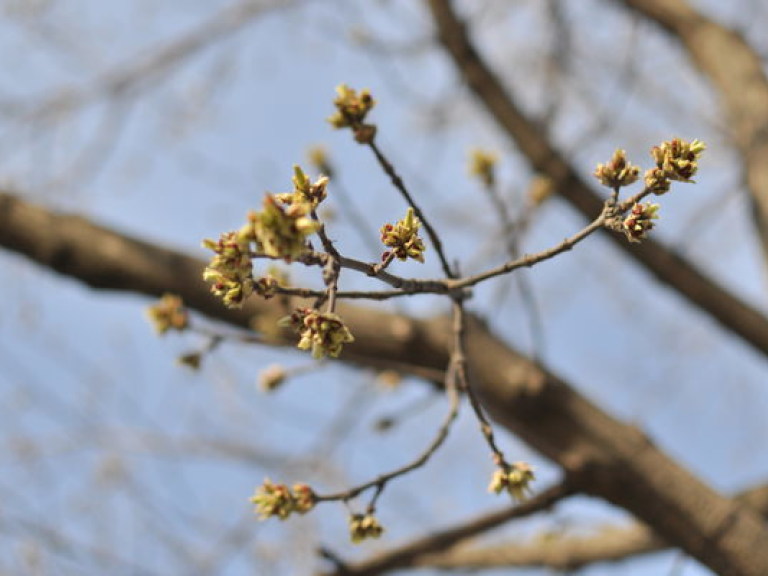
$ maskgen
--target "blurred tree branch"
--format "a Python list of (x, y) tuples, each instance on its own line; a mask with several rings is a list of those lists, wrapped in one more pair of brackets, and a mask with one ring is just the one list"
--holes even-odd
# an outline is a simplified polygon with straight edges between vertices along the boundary
[(390, 570), (406, 567), (426, 566), (430, 565), (429, 559), (435, 554), (449, 550), (483, 532), (490, 530), (510, 521), (550, 509), (560, 501), (570, 496), (572, 491), (567, 482), (562, 482), (551, 487), (526, 502), (476, 518), (468, 522), (432, 533), (398, 548), (386, 551), (367, 560), (354, 565), (346, 565), (340, 570), (333, 573), (334, 576), (371, 576), (384, 573)]
[[(561, 571), (578, 570), (592, 564), (623, 560), (639, 555), (666, 549), (670, 546), (646, 525), (638, 523), (626, 526), (607, 526), (585, 536), (570, 536), (546, 532), (525, 542), (512, 542), (485, 547), (468, 545), (467, 539), (519, 517), (513, 508), (492, 513), (430, 535), (420, 540), (379, 554), (365, 561), (345, 567), (347, 576), (373, 576), (397, 567), (429, 567), (464, 571), (495, 568), (528, 567), (543, 567)], [(760, 512), (764, 517), (768, 517), (768, 484), (736, 494), (734, 499)], [(559, 485), (539, 495), (536, 500), (545, 497), (550, 504), (556, 503), (563, 494)]]
[[(433, 16), (439, 40), (470, 88), (498, 125), (528, 160), (532, 168), (552, 179), (555, 191), (589, 220), (599, 213), (603, 202), (578, 173), (552, 145), (541, 126), (524, 114), (499, 78), (487, 64), (472, 43), (466, 26), (453, 11), (450, 0), (429, 0), (428, 4)], [(632, 259), (641, 265), (660, 281), (676, 291), (688, 302), (714, 318), (724, 327), (740, 337), (764, 354), (768, 354), (768, 320), (758, 310), (742, 301), (704, 274), (683, 257), (653, 240), (646, 240), (640, 245), (629, 244), (617, 235), (608, 233), (608, 237)]]
[(87, 105), (104, 98), (117, 99), (126, 98), (153, 81), (157, 84), (172, 71), (216, 43), (230, 38), (270, 10), (283, 9), (296, 4), (295, 0), (241, 0), (223, 9), (208, 20), (164, 45), (148, 50), (143, 54), (95, 79), (86, 87), (65, 88), (39, 101), (19, 103), (5, 102), (4, 107), (18, 119), (26, 121), (43, 118), (52, 118), (68, 115)]
[(672, 35), (687, 52), (692, 62), (708, 79), (718, 95), (727, 119), (724, 128), (740, 153), (746, 186), (752, 200), (753, 214), (764, 253), (768, 258), (768, 160), (768, 80), (761, 57), (748, 43), (742, 34), (710, 18), (683, 0), (621, 0), (622, 4), (642, 15)]
[[(373, 574), (404, 567), (428, 566), (451, 569), (529, 566), (569, 569), (676, 546), (721, 574), (768, 575), (768, 529), (759, 514), (768, 515), (768, 488), (755, 489), (729, 499), (713, 491), (654, 445), (643, 432), (610, 416), (579, 393), (577, 384), (563, 380), (535, 358), (527, 358), (497, 336), (479, 319), (467, 316), (467, 357), (473, 387), (494, 419), (562, 468), (564, 481), (529, 501), (422, 537), (342, 570), (347, 574)], [(244, 339), (294, 347), (295, 337), (287, 332), (267, 332), (266, 327), (311, 297), (324, 297), (321, 291), (293, 289), (270, 301), (251, 299), (242, 310), (227, 310), (213, 297), (200, 277), (205, 261), (101, 227), (81, 217), (59, 213), (27, 203), (19, 194), (0, 192), (0, 246), (96, 289), (157, 296), (171, 291), (183, 297), (186, 304), (210, 318), (235, 326)], [(768, 146), (768, 83), (759, 58), (743, 37), (679, 0), (624, 0), (620, 2), (674, 35), (720, 94), (728, 119), (727, 127), (740, 154), (764, 250), (768, 253)], [(564, 154), (558, 151), (544, 128), (518, 105), (514, 95), (478, 53), (465, 26), (448, 0), (429, 0), (428, 5), (443, 47), (474, 94), (534, 169), (553, 181), (555, 190), (590, 221), (602, 210), (603, 201)], [(11, 102), (9, 121), (55, 120), (103, 99), (118, 103), (159, 82), (214, 43), (230, 37), (267, 10), (298, 4), (263, 0), (241, 0), (220, 11), (189, 32), (93, 79), (82, 87), (67, 88), (39, 101)], [(342, 361), (369, 368), (387, 368), (423, 378), (436, 387), (442, 386), (453, 347), (449, 318), (437, 317), (424, 320), (343, 302), (338, 308), (357, 338), (344, 352)], [(678, 253), (653, 240), (631, 246), (615, 234), (609, 234), (630, 257), (675, 291), (763, 354), (768, 354), (768, 318), (708, 277)], [(640, 522), (584, 538), (543, 534), (541, 540), (484, 548), (467, 548), (467, 540), (504, 522), (546, 509), (572, 494), (594, 495), (633, 514)], [(237, 441), (149, 434), (133, 441), (156, 452), (217, 455), (248, 462), (281, 461), (279, 457)], [(248, 525), (241, 520), (231, 531), (226, 545), (210, 554), (209, 562), (214, 565), (248, 540)], [(64, 542), (55, 531), (42, 531), (40, 541)], [(93, 548), (98, 562), (108, 563), (108, 549)], [(552, 94), (546, 110), (553, 116), (560, 100)], [(568, 28), (562, 14), (556, 13), (558, 35)], [(50, 452), (67, 442), (41, 442)], [(184, 556), (189, 551), (180, 538), (175, 545)], [(378, 292), (379, 299), (392, 297), (398, 291)], [(561, 37), (558, 53), (571, 48)], [(364, 272), (368, 264), (357, 262), (357, 270)], [(339, 299), (356, 294), (337, 292)], [(66, 542), (64, 555), (74, 548)], [(30, 533), (40, 531), (30, 522)], [(548, 80), (557, 84), (558, 74)]]
[[(549, 370), (524, 358), (493, 334), (479, 320), (468, 319), (467, 359), (477, 392), (492, 418), (562, 467), (574, 490), (602, 498), (623, 508), (653, 528), (661, 538), (678, 546), (719, 573), (761, 576), (768, 572), (768, 530), (757, 513), (714, 492), (658, 449), (644, 433), (609, 416)], [(173, 290), (191, 307), (211, 317), (243, 327), (284, 314), (283, 304), (253, 298), (241, 310), (225, 310), (209, 293), (199, 275), (206, 264), (194, 258), (113, 232), (79, 217), (59, 214), (27, 203), (8, 193), (0, 195), (0, 245), (95, 288), (135, 292), (154, 296)], [(449, 318), (419, 320), (357, 306), (340, 305), (338, 309), (357, 339), (346, 351), (342, 360), (358, 364), (378, 366), (389, 360), (441, 371), (448, 363), (452, 336)], [(287, 345), (289, 340), (276, 336), (273, 343)]]

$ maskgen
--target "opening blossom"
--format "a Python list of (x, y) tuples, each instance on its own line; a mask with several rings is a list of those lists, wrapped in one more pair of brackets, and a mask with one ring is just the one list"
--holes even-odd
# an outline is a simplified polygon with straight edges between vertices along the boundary
[(280, 320), (279, 325), (292, 327), (301, 335), (297, 348), (304, 350), (311, 350), (313, 358), (320, 359), (326, 356), (338, 357), (342, 350), (344, 344), (354, 342), (354, 337), (339, 316), (333, 313), (322, 313), (313, 309), (303, 308), (295, 310), (293, 314)]
[(426, 249), (423, 240), (417, 235), (421, 224), (420, 220), (415, 216), (413, 208), (409, 207), (405, 217), (394, 224), (385, 224), (381, 229), (381, 242), (392, 250), (384, 253), (383, 258), (386, 259), (390, 252), (399, 260), (404, 261), (410, 258), (423, 263), (424, 259), (423, 253)]
[(326, 190), (329, 179), (327, 176), (321, 176), (313, 183), (298, 165), (295, 165), (292, 181), (294, 186), (294, 192), (274, 194), (275, 198), (284, 204), (288, 205), (299, 204), (308, 204), (314, 210), (325, 199), (327, 194)]
[(258, 251), (267, 256), (291, 261), (300, 258), (307, 250), (307, 238), (318, 230), (322, 225), (311, 217), (312, 205), (307, 202), (292, 202), (286, 206), (274, 195), (266, 195), (264, 199), (263, 211), (249, 214), (251, 232), (258, 245)]
[(530, 484), (536, 479), (532, 468), (527, 462), (516, 462), (507, 468), (500, 468), (495, 471), (488, 489), (491, 492), (498, 494), (505, 490), (517, 501), (522, 501), (526, 499), (530, 490)]
[(690, 143), (679, 138), (675, 138), (651, 149), (651, 154), (655, 161), (658, 169), (662, 171), (667, 178), (674, 181), (691, 182), (698, 169), (698, 161), (706, 146), (703, 142), (695, 139)]
[(250, 241), (240, 232), (229, 232), (222, 235), (218, 241), (207, 239), (203, 241), (203, 246), (213, 251), (215, 255), (210, 263), (203, 272), (203, 279), (212, 284), (211, 289), (214, 295), (222, 298), (224, 305), (230, 308), (237, 308), (241, 307), (245, 299), (253, 293), (254, 285), (252, 274), (253, 270), (250, 251)]
[(285, 484), (274, 484), (269, 479), (265, 479), (262, 485), (258, 487), (255, 494), (249, 499), (256, 507), (256, 511), (262, 520), (272, 517), (277, 517), (281, 520), (285, 520), (293, 513), (305, 514), (315, 506), (315, 494), (307, 484), (295, 484), (292, 491)]
[(605, 164), (599, 164), (595, 170), (594, 175), (600, 182), (603, 185), (610, 188), (616, 188), (629, 185), (637, 181), (639, 176), (639, 167), (631, 164), (627, 159), (625, 150), (617, 149), (610, 161)]
[(327, 119), (335, 129), (350, 127), (353, 132), (355, 140), (362, 144), (369, 144), (373, 142), (376, 134), (376, 126), (372, 124), (366, 124), (364, 121), (369, 111), (375, 106), (376, 102), (368, 90), (362, 90), (359, 94), (344, 83), (336, 88), (337, 98), (333, 101), (337, 111)]
[(650, 203), (635, 203), (627, 216), (622, 223), (622, 228), (629, 241), (635, 243), (639, 242), (646, 237), (648, 232), (655, 226), (653, 220), (658, 218), (659, 205)]
[(365, 119), (369, 111), (375, 106), (376, 102), (368, 90), (363, 90), (359, 93), (345, 84), (341, 84), (336, 88), (337, 96), (333, 103), (337, 110), (333, 115), (328, 118), (328, 122), (335, 128), (355, 127), (360, 125)]

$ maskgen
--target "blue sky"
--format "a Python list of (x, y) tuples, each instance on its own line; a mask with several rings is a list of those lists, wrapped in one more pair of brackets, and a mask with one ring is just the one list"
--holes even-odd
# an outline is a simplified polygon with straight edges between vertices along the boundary
[[(2, 298), (8, 304), (0, 322), (0, 458), (6, 471), (0, 481), (0, 573), (36, 567), (41, 574), (98, 574), (101, 549), (119, 556), (105, 561), (117, 574), (150, 573), (183, 573), (191, 549), (211, 574), (246, 574), (255, 561), (264, 573), (308, 573), (317, 563), (313, 550), (319, 540), (345, 556), (363, 557), (426, 530), (470, 517), (499, 504), (485, 489), (492, 470), (474, 420), (464, 413), (446, 446), (429, 466), (387, 489), (378, 512), (389, 531), (382, 541), (355, 548), (346, 544), (345, 509), (329, 504), (297, 522), (257, 522), (246, 500), (265, 476), (289, 482), (301, 479), (334, 491), (403, 463), (429, 442), (447, 406), (414, 380), (384, 391), (373, 374), (333, 365), (297, 378), (271, 397), (256, 390), (257, 375), (267, 364), (305, 365), (306, 355), (227, 342), (196, 374), (174, 365), (174, 358), (202, 343), (193, 337), (154, 338), (142, 312), (149, 302), (135, 295), (98, 293), (4, 252)], [(119, 230), (202, 256), (201, 239), (238, 227), (265, 192), (288, 189), (293, 163), (304, 163), (309, 145), (327, 145), (346, 193), (366, 215), (373, 238), (382, 222), (401, 217), (405, 207), (367, 152), (327, 125), (334, 87), (342, 82), (372, 89), (380, 101), (374, 113), (383, 147), (441, 229), (450, 255), (472, 270), (503, 257), (486, 233), (497, 225), (484, 197), (466, 175), (466, 152), (475, 145), (500, 150), (502, 184), (511, 201), (524, 191), (531, 173), (469, 97), (442, 54), (421, 47), (429, 40), (427, 15), (409, 2), (312, 2), (304, 8), (275, 10), (140, 89), (124, 102), (99, 95), (67, 116), (19, 121), (18, 103), (32, 107), (64, 89), (90, 95), (101, 77), (206, 21), (227, 2), (177, 1), (38, 1), (41, 11), (32, 15), (7, 4), (0, 35), (6, 78), (0, 81), (0, 176), (31, 200), (87, 216)], [(603, 239), (592, 238), (576, 250), (527, 274), (542, 309), (545, 361), (603, 408), (646, 429), (662, 447), (719, 490), (734, 491), (761, 481), (768, 475), (768, 459), (753, 450), (766, 438), (764, 360), (633, 266)], [(691, 258), (738, 293), (765, 310), (763, 271), (749, 226), (734, 160), (712, 120), (717, 110), (705, 84), (685, 69), (681, 54), (664, 38), (594, 1), (567, 9), (577, 31), (584, 18), (601, 19), (575, 41), (568, 85), (551, 88), (542, 68), (549, 39), (541, 33), (542, 16), (529, 1), (508, 13), (486, 2), (479, 43), (532, 110), (547, 101), (549, 86), (564, 103), (552, 132), (585, 174), (620, 146), (644, 166), (648, 147), (673, 135), (704, 138), (711, 146), (697, 183), (665, 197), (658, 237), (674, 245), (687, 242)], [(532, 349), (525, 311), (512, 283), (479, 287), (472, 306), (516, 347)], [(576, 498), (549, 517), (506, 527), (497, 538), (516, 540), (562, 524), (583, 529), (626, 518), (602, 503)], [(526, 241), (527, 252), (555, 244), (584, 224), (571, 210), (552, 200), (541, 209)], [(675, 557), (665, 554), (635, 563), (589, 568), (589, 575), (669, 573)], [(342, 250), (364, 257), (364, 248), (335, 201), (332, 183), (329, 202), (338, 216), (328, 225)], [(558, 473), (513, 438), (502, 435), (506, 453), (535, 463), (544, 486)], [(604, 48), (630, 38), (636, 82), (617, 81), (614, 70), (625, 55)], [(398, 304), (414, 314), (429, 315), (447, 310), (439, 299), (420, 298)], [(380, 418), (403, 413), (403, 421), (388, 434), (375, 433), (370, 425)], [(439, 276), (435, 260), (397, 269), (406, 275)], [(607, 108), (613, 114), (606, 126), (584, 143), (579, 139)], [(58, 552), (45, 528), (57, 530), (65, 543)], [(493, 305), (497, 290), (512, 290), (503, 307)], [(705, 574), (689, 560), (677, 574)], [(342, 280), (351, 287), (365, 283), (347, 273)], [(659, 81), (674, 74), (676, 91)]]

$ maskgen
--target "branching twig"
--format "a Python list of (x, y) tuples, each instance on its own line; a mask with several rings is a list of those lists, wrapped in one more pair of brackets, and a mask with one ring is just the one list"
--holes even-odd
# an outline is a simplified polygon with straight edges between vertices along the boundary
[(509, 261), (499, 266), (471, 276), (445, 282), (452, 289), (467, 288), (494, 277), (508, 273), (519, 268), (532, 266), (569, 250), (595, 232), (610, 223), (613, 218), (629, 209), (633, 203), (638, 202), (652, 192), (645, 189), (616, 207), (610, 199), (606, 202), (602, 211), (599, 216), (584, 228), (572, 236), (565, 239), (559, 244), (553, 247), (531, 255), (527, 255), (517, 259)]
[(451, 278), (455, 277), (454, 273), (451, 268), (444, 253), (441, 241), (436, 231), (432, 226), (407, 189), (402, 179), (397, 172), (394, 167), (379, 148), (373, 139), (368, 144), (385, 173), (390, 177), (392, 183), (413, 210), (423, 225), (440, 261), (443, 271), (447, 278)]
[(316, 495), (316, 501), (348, 501), (373, 487), (376, 491), (369, 507), (370, 510), (388, 482), (423, 466), (443, 444), (447, 437), (451, 427), (458, 415), (460, 404), (458, 390), (457, 368), (459, 363), (456, 357), (452, 355), (445, 379), (445, 386), (449, 401), (449, 409), (434, 439), (424, 451), (412, 462), (374, 479), (339, 493), (324, 495)]
[[(613, 203), (612, 198), (608, 200), (599, 216), (584, 228), (555, 246), (539, 252), (509, 261), (501, 265), (471, 276), (445, 279), (406, 279), (380, 269), (374, 264), (339, 255), (340, 266), (364, 273), (398, 289), (400, 294), (405, 295), (425, 293), (466, 296), (465, 289), (491, 278), (506, 274), (520, 268), (532, 266), (569, 250), (596, 231), (610, 223), (618, 215), (626, 211), (636, 202), (652, 193), (645, 189), (618, 205)], [(301, 262), (308, 265), (328, 265), (329, 254), (313, 252), (302, 257)], [(303, 296), (315, 296), (315, 292), (292, 288), (281, 288), (281, 292)], [(341, 293), (343, 297), (356, 298), (366, 297), (364, 293)], [(382, 293), (372, 292), (372, 297), (391, 298), (396, 293)], [(254, 257), (262, 256), (254, 253)]]
[[(565, 467), (584, 462), (591, 492), (634, 514), (662, 533), (672, 545), (678, 546), (717, 572), (734, 565), (740, 573), (761, 576), (768, 573), (768, 539), (764, 524), (748, 507), (734, 504), (712, 490), (659, 449), (635, 427), (620, 423), (576, 391), (574, 386), (542, 367), (528, 363), (496, 336), (480, 326), (472, 335), (482, 349), (472, 351), (473, 372), (499, 424), (519, 434), (521, 438), (554, 462)], [(224, 309), (198, 280), (205, 262), (117, 233), (78, 217), (61, 214), (32, 205), (11, 194), (0, 194), (0, 244), (38, 263), (98, 289), (127, 291), (158, 296), (170, 290), (182, 296), (191, 308), (240, 327), (250, 326), (255, 315), (264, 317), (280, 310), (277, 305), (255, 300), (242, 310)], [(430, 322), (380, 313), (375, 332), (363, 330), (370, 318), (370, 310), (350, 307), (344, 311), (354, 329), (361, 328), (359, 342), (343, 360), (376, 366), (391, 362), (410, 362), (432, 370), (445, 359), (444, 330)], [(419, 334), (415, 355), (404, 359), (402, 347), (378, 341), (375, 334), (390, 333), (398, 326), (398, 343), (411, 342), (407, 335)], [(765, 321), (758, 313), (750, 325), (759, 334)], [(517, 403), (525, 389), (525, 406)], [(740, 553), (728, 544), (740, 543)], [(686, 522), (673, 522), (673, 518), (684, 518)], [(722, 537), (712, 538), (713, 530)]]
[[(328, 308), (328, 312), (332, 313), (335, 311), (339, 277), (341, 268), (340, 260), (341, 256), (326, 234), (325, 225), (321, 224), (317, 234), (321, 241), (328, 258), (323, 271), (323, 280), (327, 287)], [(318, 217), (314, 209), (311, 214), (314, 220), (319, 221)]]
[[(336, 293), (336, 299), (362, 299), (379, 301), (406, 296), (413, 296), (419, 294), (426, 294), (430, 292), (424, 291), (390, 290), (388, 291), (343, 291), (339, 290)], [(276, 287), (275, 292), (280, 295), (291, 296), (302, 298), (319, 298), (325, 295), (325, 291), (296, 287)]]
[(454, 336), (453, 353), (459, 389), (467, 394), (471, 406), (480, 424), (481, 431), (493, 454), (495, 463), (500, 466), (505, 463), (503, 454), (496, 443), (492, 427), (482, 408), (478, 398), (469, 381), (467, 372), (465, 348), (465, 312), (462, 302), (454, 298), (453, 305), (453, 332)]
[(372, 558), (354, 565), (344, 564), (344, 572), (337, 570), (324, 576), (373, 576), (398, 568), (420, 566), (422, 557), (447, 550), (456, 545), (515, 519), (519, 519), (547, 510), (574, 492), (567, 482), (562, 482), (551, 487), (532, 498), (521, 503), (430, 534), (398, 548), (386, 551)]
[[(552, 179), (559, 194), (583, 214), (589, 217), (599, 210), (599, 198), (579, 174), (553, 146), (536, 122), (526, 116), (507, 88), (484, 59), (471, 39), (465, 22), (458, 16), (449, 0), (427, 0), (436, 27), (439, 39), (461, 75), (500, 128), (509, 137), (535, 170), (539, 171)], [(764, 354), (768, 353), (768, 323), (759, 311), (736, 297), (728, 290), (703, 273), (690, 262), (652, 239), (646, 240), (640, 249), (633, 249), (617, 238), (617, 243), (629, 257), (645, 267), (658, 279), (680, 293), (689, 302), (717, 320), (721, 325), (740, 337)], [(666, 2), (645, 2), (667, 17), (674, 18), (676, 26), (686, 26), (692, 31), (688, 35), (699, 52), (708, 53), (713, 43), (700, 41), (700, 33), (712, 31), (708, 23), (704, 26), (704, 16), (697, 13), (691, 16), (692, 8), (684, 10), (665, 10)], [(754, 92), (740, 88), (740, 82), (730, 80), (727, 85), (740, 92), (739, 115), (750, 109), (744, 102), (744, 98), (763, 106), (766, 99), (754, 98)], [(709, 59), (722, 64), (731, 79), (735, 73), (742, 78), (759, 79), (763, 73), (746, 74), (742, 66), (733, 66), (730, 58)], [(750, 155), (759, 165), (763, 157), (754, 148)], [(729, 32), (728, 37), (733, 41), (744, 42), (740, 35)], [(746, 122), (751, 126), (757, 126), (752, 115), (745, 114)], [(632, 5), (639, 5), (640, 1), (632, 1)]]
[[(506, 246), (507, 257), (514, 260), (520, 256), (518, 243), (519, 235), (518, 230), (522, 229), (523, 222), (525, 215), (517, 223), (513, 220), (501, 195), (495, 177), (481, 186), (489, 198), (501, 223), (503, 236)], [(543, 326), (536, 296), (526, 275), (519, 273), (516, 277), (518, 289), (522, 298), (526, 305), (525, 310), (528, 316), (533, 346), (533, 354), (534, 360), (541, 357), (543, 346)]]

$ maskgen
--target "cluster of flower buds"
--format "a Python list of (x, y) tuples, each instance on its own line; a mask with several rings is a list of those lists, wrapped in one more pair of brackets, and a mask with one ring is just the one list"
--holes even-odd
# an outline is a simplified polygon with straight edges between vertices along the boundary
[(662, 195), (670, 190), (670, 181), (693, 182), (692, 178), (697, 172), (699, 158), (706, 148), (705, 144), (696, 139), (690, 142), (675, 138), (651, 149), (651, 154), (657, 166), (647, 170), (644, 176), (645, 187), (657, 195)]
[(656, 146), (651, 149), (651, 155), (656, 163), (657, 169), (661, 171), (666, 178), (670, 180), (684, 182), (691, 182), (698, 169), (698, 159), (706, 148), (704, 143), (696, 139), (690, 142), (675, 138), (671, 140), (663, 142), (660, 146)]
[(316, 502), (315, 494), (307, 484), (295, 484), (292, 490), (283, 484), (274, 484), (267, 478), (262, 485), (258, 487), (255, 494), (249, 499), (256, 507), (256, 511), (263, 520), (274, 516), (284, 521), (293, 513), (304, 514), (312, 510)]
[(326, 189), (329, 180), (327, 176), (321, 176), (313, 183), (298, 165), (295, 165), (292, 181), (294, 186), (294, 192), (274, 194), (275, 198), (284, 204), (289, 205), (300, 205), (307, 204), (314, 210), (327, 196)]
[(232, 308), (239, 308), (246, 298), (252, 294), (254, 287), (249, 240), (244, 238), (242, 232), (229, 232), (222, 235), (217, 242), (209, 239), (203, 240), (203, 246), (213, 251), (215, 255), (204, 271), (203, 276), (204, 280), (212, 283), (211, 290), (214, 294), (222, 299), (225, 306)]
[(647, 189), (657, 195), (662, 195), (669, 191), (671, 186), (670, 181), (665, 174), (664, 170), (657, 168), (651, 168), (646, 171), (644, 175), (644, 184)]
[(525, 500), (530, 490), (530, 485), (535, 479), (533, 469), (527, 462), (516, 462), (511, 465), (506, 465), (497, 469), (494, 473), (488, 491), (498, 494), (505, 490), (517, 501)]
[(203, 246), (214, 251), (216, 255), (204, 273), (204, 279), (212, 283), (212, 292), (223, 299), (227, 307), (239, 307), (247, 297), (255, 291), (266, 298), (273, 296), (280, 283), (278, 279), (268, 276), (254, 282), (251, 258), (257, 254), (289, 262), (303, 256), (308, 250), (307, 238), (319, 230), (321, 225), (314, 215), (314, 209), (326, 198), (327, 177), (321, 176), (313, 183), (299, 166), (294, 166), (293, 189), (290, 193), (266, 194), (261, 212), (250, 211), (248, 221), (239, 231), (224, 234), (218, 242), (204, 239)]
[(381, 240), (383, 244), (391, 249), (383, 254), (383, 259), (385, 260), (390, 257), (390, 252), (397, 258), (402, 261), (411, 258), (420, 262), (424, 262), (424, 258), (423, 254), (426, 248), (423, 241), (418, 235), (418, 233), (421, 223), (415, 215), (412, 207), (409, 207), (405, 217), (394, 225), (390, 224), (385, 224), (381, 229)]
[(469, 169), (470, 176), (478, 178), (485, 187), (490, 188), (495, 184), (495, 170), (498, 159), (497, 154), (485, 150), (475, 149), (470, 152)]
[(336, 88), (337, 98), (333, 101), (337, 111), (327, 120), (334, 128), (340, 129), (348, 127), (352, 129), (356, 140), (361, 143), (371, 143), (376, 135), (376, 126), (369, 124), (365, 124), (364, 121), (369, 111), (374, 107), (376, 102), (368, 90), (363, 90), (358, 94), (356, 90), (349, 88), (345, 83)]
[(294, 313), (280, 320), (279, 325), (285, 327), (291, 326), (301, 335), (297, 348), (304, 350), (311, 350), (313, 358), (320, 359), (326, 356), (338, 357), (342, 350), (344, 344), (354, 342), (354, 337), (338, 315), (331, 313), (322, 313), (317, 310), (306, 308), (294, 310)]
[(638, 180), (640, 170), (638, 166), (633, 165), (628, 161), (625, 150), (617, 149), (610, 161), (605, 164), (599, 164), (595, 170), (594, 175), (600, 182), (604, 186), (614, 189), (632, 184)]
[(308, 202), (293, 202), (286, 204), (284, 200), (278, 201), (275, 195), (266, 195), (263, 204), (263, 211), (249, 214), (249, 223), (252, 228), (252, 234), (256, 240), (259, 252), (269, 257), (283, 259), (288, 262), (300, 258), (307, 250), (307, 237), (313, 234), (320, 228), (321, 224), (311, 217), (312, 205)]
[(163, 335), (170, 330), (183, 331), (189, 326), (189, 316), (181, 298), (172, 294), (164, 294), (158, 303), (152, 306), (147, 309), (147, 314), (156, 331), (159, 335)]
[(349, 518), (349, 524), (350, 536), (353, 543), (359, 543), (367, 539), (374, 538), (378, 538), (384, 533), (384, 528), (371, 512), (364, 514), (352, 514)]
[(654, 226), (653, 220), (658, 218), (659, 205), (650, 203), (635, 203), (632, 207), (628, 215), (622, 223), (622, 229), (630, 242), (640, 242)]
[[(645, 188), (643, 195), (650, 193), (661, 195), (669, 191), (672, 181), (693, 182), (692, 178), (697, 173), (699, 158), (706, 148), (704, 143), (696, 139), (689, 142), (677, 137), (652, 148), (650, 152), (656, 166), (647, 170), (644, 175)], [(654, 226), (654, 220), (658, 218), (659, 205), (648, 203), (642, 204), (634, 203), (628, 215), (620, 222), (614, 218), (610, 218), (609, 227), (624, 232), (630, 242), (640, 242)], [(604, 185), (615, 189), (633, 183), (638, 179), (639, 169), (629, 163), (623, 150), (617, 150), (608, 164), (599, 164), (593, 174)]]

